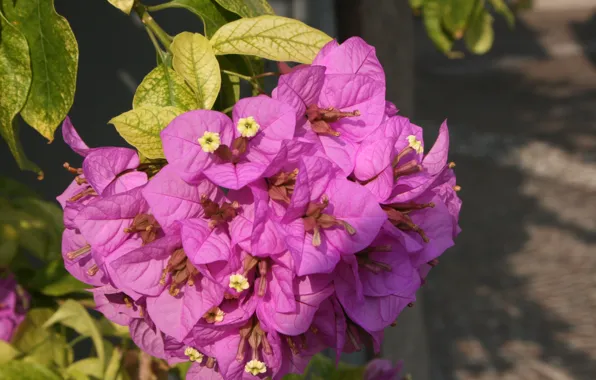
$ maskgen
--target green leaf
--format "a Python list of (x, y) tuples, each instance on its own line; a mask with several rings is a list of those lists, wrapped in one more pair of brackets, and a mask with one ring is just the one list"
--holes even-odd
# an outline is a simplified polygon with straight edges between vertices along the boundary
[(55, 129), (64, 118), (72, 105), (75, 91), (78, 60), (78, 48), (76, 39), (66, 19), (56, 13), (54, 7), (53, 0), (18, 0), (13, 7), (7, 6), (11, 1), (4, 1), (6, 15), (9, 21), (16, 25), (27, 40), (30, 49), (32, 73), (33, 77), (31, 87), (27, 101), (21, 112), (23, 119), (47, 139), (52, 141)]
[(16, 228), (9, 224), (0, 224), (0, 267), (8, 267), (12, 261), (16, 254), (18, 249), (18, 232)]
[(31, 198), (39, 198), (38, 194), (25, 185), (19, 182), (9, 178), (4, 177), (0, 177), (0, 195), (5, 197), (10, 200), (18, 198), (30, 197)]
[(20, 353), (17, 349), (13, 347), (10, 343), (2, 340), (0, 340), (0, 364), (6, 363), (7, 362), (18, 356)]
[(30, 67), (30, 61), (29, 50), (26, 38), (12, 25), (6, 19), (0, 11), (0, 83), (2, 83), (2, 91), (0, 91), (0, 133), (6, 142), (19, 167), (24, 170), (29, 170), (37, 173), (43, 177), (41, 170), (33, 163), (28, 160), (24, 153), (18, 137), (18, 124), (14, 119), (26, 103), (28, 92), (31, 85), (32, 75)]
[(95, 357), (91, 358), (86, 358), (73, 363), (66, 369), (66, 373), (76, 378), (81, 375), (92, 376), (99, 379), (102, 378), (104, 372), (103, 369), (103, 364), (98, 358)]
[(263, 15), (273, 15), (276, 13), (274, 11), (266, 0), (216, 0), (217, 3), (227, 10), (237, 14), (242, 17), (245, 18), (255, 17)]
[(60, 250), (62, 229), (62, 211), (54, 204), (34, 198), (16, 198), (11, 200), (10, 207), (2, 206), (0, 216), (0, 225), (7, 224), (16, 229), (20, 245), (38, 258), (44, 261), (49, 261), (55, 258), (61, 258)]
[(110, 120), (122, 137), (129, 143), (134, 146), (144, 155), (149, 158), (163, 158), (164, 156), (160, 136), (160, 132), (177, 116), (184, 112), (176, 107), (140, 107), (124, 113)]
[(185, 379), (186, 375), (190, 368), (193, 363), (189, 361), (185, 362), (179, 363), (174, 366), (174, 367), (178, 373), (180, 379)]
[(53, 313), (53, 309), (43, 308), (35, 308), (28, 311), (26, 318), (19, 326), (12, 340), (14, 347), (23, 353), (27, 355), (26, 360), (46, 365), (54, 363), (60, 367), (67, 367), (72, 361), (73, 354), (72, 348), (68, 346), (65, 337), (50, 329), (44, 328), (44, 323), (50, 318)]
[(84, 307), (76, 301), (69, 299), (62, 304), (58, 310), (52, 315), (50, 319), (45, 322), (44, 327), (48, 327), (56, 323), (60, 323), (73, 329), (83, 336), (87, 336), (91, 338), (93, 342), (99, 359), (104, 363), (105, 355), (103, 341), (97, 325), (95, 321), (88, 313)]
[(211, 0), (174, 0), (166, 3), (169, 8), (184, 8), (201, 18), (204, 28), (205, 36), (210, 37), (222, 26), (229, 22), (237, 19), (238, 17), (234, 14), (229, 12), (217, 5)]
[(134, 4), (134, 0), (108, 0), (110, 4), (117, 8), (123, 12), (128, 15), (130, 14)]
[(455, 39), (459, 39), (463, 37), (466, 28), (470, 20), (474, 6), (476, 0), (444, 0), (442, 4), (443, 23), (445, 27)]
[(410, 7), (414, 9), (417, 9), (422, 7), (424, 0), (409, 0)]
[(513, 12), (509, 7), (504, 0), (488, 0), (491, 2), (490, 3), (497, 13), (501, 14), (505, 19), (510, 28), (512, 28), (515, 24), (515, 16)]
[(181, 76), (172, 69), (163, 65), (159, 65), (146, 76), (138, 87), (133, 100), (133, 108), (137, 108), (145, 106), (162, 107), (173, 106), (185, 111), (193, 110), (198, 108), (197, 98)]
[(453, 45), (453, 41), (449, 37), (443, 30), (441, 23), (441, 8), (439, 0), (428, 0), (424, 3), (423, 10), (423, 20), (427, 33), (437, 48), (442, 52), (449, 55)]
[(121, 369), (121, 363), (123, 355), (122, 351), (118, 347), (114, 347), (111, 351), (110, 361), (107, 364), (105, 374), (103, 378), (105, 380), (116, 380), (119, 378), (119, 374)]
[(90, 293), (84, 290), (89, 288), (89, 286), (81, 282), (68, 273), (64, 267), (64, 264), (62, 258), (58, 258), (47, 265), (42, 269), (35, 272), (35, 276), (31, 280), (27, 282), (28, 288), (36, 289), (43, 294), (54, 297), (58, 297), (73, 293), (82, 293), (86, 295)]
[(233, 54), (253, 55), (277, 61), (293, 61), (310, 64), (319, 51), (332, 38), (322, 32), (294, 19), (276, 16), (265, 15), (257, 17), (238, 20), (225, 25), (217, 31), (211, 40), (215, 53), (220, 55)]
[(218, 95), (221, 85), (221, 77), (219, 65), (209, 41), (203, 36), (196, 33), (184, 32), (177, 35), (174, 39), (170, 47), (173, 55), (173, 67), (187, 82), (196, 94), (199, 108), (207, 109), (211, 109)]
[(98, 326), (103, 337), (110, 336), (130, 339), (130, 332), (128, 326), (124, 326), (116, 324), (117, 323), (112, 322), (106, 318), (102, 318), (98, 320)]
[(492, 26), (493, 18), (484, 8), (484, 0), (481, 0), (478, 4), (474, 15), (470, 25), (464, 37), (464, 40), (468, 49), (475, 54), (485, 54), (492, 46), (494, 39), (494, 31)]
[(36, 363), (19, 361), (11, 361), (0, 366), (0, 380), (61, 380), (60, 377), (49, 369)]

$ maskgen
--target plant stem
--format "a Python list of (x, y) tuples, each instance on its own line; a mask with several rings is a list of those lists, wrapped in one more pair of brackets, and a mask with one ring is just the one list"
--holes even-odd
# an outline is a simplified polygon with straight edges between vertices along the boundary
[(80, 335), (68, 343), (68, 344), (70, 347), (74, 347), (77, 343), (87, 338), (86, 336)]
[(169, 51), (171, 43), (173, 38), (166, 33), (157, 23), (149, 13), (147, 10), (147, 7), (141, 4), (137, 4), (134, 9), (134, 10), (140, 18), (143, 23), (157, 38), (165, 48)]
[(159, 63), (161, 64), (165, 64), (165, 59), (164, 54), (166, 54), (161, 48), (155, 36), (152, 31), (148, 28), (146, 28), (146, 30), (158, 56), (160, 61)]
[(264, 72), (266, 73), (259, 74), (252, 77), (254, 79), (258, 79), (271, 76), (280, 76), (281, 74), (282, 73), (274, 72)]
[(152, 12), (154, 11), (158, 11), (166, 9), (171, 8), (173, 7), (172, 2), (169, 2), (160, 4), (157, 5), (147, 6), (147, 10)]
[(220, 70), (224, 73), (230, 75), (235, 76), (239, 78), (252, 83), (253, 82), (253, 78), (242, 74), (227, 70)]

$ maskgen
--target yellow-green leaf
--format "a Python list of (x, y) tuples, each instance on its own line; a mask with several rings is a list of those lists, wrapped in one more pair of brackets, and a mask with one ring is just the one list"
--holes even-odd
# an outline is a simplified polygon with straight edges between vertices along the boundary
[(183, 78), (172, 69), (163, 65), (159, 65), (146, 76), (138, 87), (133, 100), (133, 108), (137, 108), (145, 106), (164, 107), (173, 106), (186, 111), (198, 108), (198, 102), (193, 92), (185, 82)]
[(14, 119), (26, 103), (28, 92), (31, 85), (32, 76), (30, 66), (29, 50), (26, 38), (12, 25), (5, 18), (0, 11), (0, 81), (2, 88), (0, 92), (0, 133), (6, 142), (19, 167), (24, 170), (31, 170), (42, 176), (40, 169), (33, 163), (28, 160), (23, 151), (18, 136), (18, 124)]
[(50, 318), (53, 313), (52, 309), (42, 308), (36, 308), (28, 311), (26, 318), (19, 326), (12, 340), (14, 347), (23, 353), (27, 355), (26, 360), (35, 362), (46, 365), (54, 363), (61, 367), (65, 367), (69, 365), (72, 360), (73, 355), (72, 348), (67, 345), (65, 337), (51, 330), (44, 327), (44, 323)]
[(0, 364), (6, 363), (14, 358), (19, 355), (19, 351), (15, 348), (8, 342), (1, 340), (0, 341)]
[(78, 63), (78, 44), (67, 20), (55, 12), (53, 0), (21, 0), (16, 2), (14, 6), (10, 6), (11, 1), (4, 1), (4, 9), (7, 19), (21, 31), (27, 40), (30, 49), (32, 73), (32, 84), (26, 104), (20, 114), (26, 122), (49, 140), (53, 140), (54, 132), (73, 104)]
[(110, 4), (117, 8), (123, 12), (128, 15), (131, 11), (134, 4), (134, 0), (108, 0)]
[(208, 109), (212, 108), (221, 87), (221, 77), (219, 64), (212, 48), (208, 40), (200, 34), (187, 32), (184, 32), (177, 35), (174, 39), (171, 45), (171, 50), (173, 55), (173, 59), (172, 63), (175, 71), (181, 75), (195, 92), (199, 108)]
[(41, 365), (34, 362), (12, 361), (0, 366), (0, 380), (60, 380), (60, 377), (49, 369)]
[(140, 107), (124, 113), (110, 120), (122, 137), (129, 143), (134, 146), (144, 155), (149, 158), (164, 158), (160, 136), (160, 132), (177, 116), (184, 112), (176, 107)]
[(98, 327), (94, 319), (91, 317), (83, 306), (75, 300), (69, 299), (63, 303), (57, 311), (44, 323), (44, 327), (47, 328), (56, 323), (60, 323), (73, 329), (78, 333), (84, 336), (88, 336), (92, 339), (97, 355), (101, 362), (104, 362), (105, 358), (105, 354), (103, 340)]
[(277, 16), (266, 15), (253, 18), (246, 18), (229, 23), (220, 28), (210, 40), (216, 54), (234, 54), (253, 55), (277, 61), (292, 61), (310, 64), (320, 49), (332, 39), (323, 32), (294, 19)]
[(217, 3), (227, 10), (237, 14), (244, 18), (255, 17), (268, 14), (272, 16), (275, 12), (274, 11), (266, 0), (216, 0)]
[(66, 373), (74, 377), (82, 375), (91, 376), (95, 378), (102, 378), (104, 372), (103, 368), (104, 366), (102, 362), (96, 357), (86, 358), (73, 363), (66, 369)]
[(468, 49), (475, 54), (485, 54), (492, 46), (494, 39), (493, 18), (484, 8), (484, 0), (479, 2), (468, 29), (465, 34), (464, 40)]

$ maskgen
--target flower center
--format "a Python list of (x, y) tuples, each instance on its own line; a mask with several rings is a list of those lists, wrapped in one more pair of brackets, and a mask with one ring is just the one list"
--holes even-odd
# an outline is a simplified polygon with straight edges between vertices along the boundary
[(306, 232), (313, 232), (312, 245), (316, 247), (321, 246), (321, 229), (326, 229), (338, 226), (345, 229), (348, 234), (353, 235), (357, 232), (348, 222), (339, 220), (331, 215), (323, 212), (327, 207), (329, 203), (329, 198), (323, 194), (321, 203), (310, 202), (305, 215), (303, 216), (303, 220)]
[(415, 135), (409, 135), (407, 138), (409, 145), (416, 153), (421, 154), (423, 153), (424, 149), (421, 141), (417, 139)]
[(230, 275), (229, 283), (229, 287), (236, 290), (239, 293), (249, 288), (250, 286), (248, 280), (244, 275), (237, 273), (238, 274), (234, 274)]
[(219, 307), (216, 306), (207, 311), (203, 317), (206, 321), (208, 323), (212, 324), (218, 322), (222, 322), (224, 318), (225, 314)]
[(203, 208), (205, 218), (210, 219), (209, 223), (209, 227), (212, 229), (221, 224), (229, 222), (238, 214), (238, 210), (240, 207), (239, 203), (235, 201), (231, 203), (225, 201), (221, 206), (217, 203), (208, 198), (204, 193), (201, 197), (200, 203)]
[(203, 151), (207, 153), (214, 153), (220, 146), (221, 142), (219, 133), (213, 132), (205, 131), (202, 137), (199, 138), (198, 141)]
[(133, 220), (130, 226), (124, 229), (124, 233), (138, 233), (141, 238), (144, 245), (154, 241), (156, 239), (158, 230), (161, 228), (153, 215), (147, 214), (138, 214)]
[(337, 137), (341, 134), (332, 128), (329, 123), (335, 122), (343, 118), (350, 117), (356, 117), (361, 115), (359, 111), (355, 110), (350, 112), (343, 112), (333, 107), (324, 108), (320, 108), (315, 104), (311, 104), (306, 111), (306, 116), (311, 125), (312, 130), (319, 135), (329, 135)]
[(183, 249), (177, 249), (172, 254), (163, 272), (159, 283), (162, 285), (166, 285), (166, 278), (168, 274), (171, 274), (171, 284), (169, 290), (169, 294), (175, 297), (179, 294), (181, 287), (185, 284), (189, 286), (194, 286), (196, 276), (198, 276), (199, 272), (188, 259)]
[(423, 230), (419, 226), (414, 223), (409, 215), (413, 211), (431, 207), (432, 208), (436, 206), (431, 201), (430, 203), (420, 204), (411, 203), (407, 204), (399, 204), (381, 205), (382, 209), (387, 213), (389, 221), (398, 228), (404, 231), (414, 231), (420, 235), (424, 242), (428, 243), (429, 239)]
[(201, 363), (204, 357), (205, 356), (196, 349), (192, 347), (187, 347), (184, 352), (184, 354), (188, 357), (191, 362), (194, 362)]
[(245, 372), (252, 374), (254, 376), (264, 373), (268, 370), (264, 362), (262, 362), (256, 359), (252, 359), (252, 360), (248, 362), (245, 366)]
[(247, 138), (254, 137), (260, 129), (260, 125), (255, 121), (254, 117), (248, 116), (249, 117), (239, 119), (237, 125), (237, 129), (241, 135), (243, 137)]
[(281, 171), (273, 176), (266, 179), (269, 187), (268, 193), (270, 197), (275, 200), (284, 202), (288, 204), (291, 202), (291, 197), (293, 193), (296, 181), (297, 176), (299, 172), (297, 168), (291, 172), (287, 172)]

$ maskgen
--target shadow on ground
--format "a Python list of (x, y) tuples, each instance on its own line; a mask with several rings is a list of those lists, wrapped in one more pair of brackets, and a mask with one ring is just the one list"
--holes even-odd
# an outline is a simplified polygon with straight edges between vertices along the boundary
[[(452, 69), (456, 63), (428, 58), (425, 46), (419, 47), (416, 99), (417, 121), (427, 129), (438, 129), (439, 124), (448, 114), (452, 139), (452, 150), (464, 205), (461, 216), (462, 233), (456, 247), (446, 253), (438, 267), (432, 271), (425, 292), (425, 310), (431, 356), (433, 379), (593, 379), (596, 372), (596, 302), (592, 294), (596, 284), (594, 279), (596, 234), (593, 218), (596, 211), (595, 178), (584, 178), (586, 168), (592, 169), (596, 147), (596, 70), (582, 55), (553, 59), (541, 48), (527, 25), (521, 19), (514, 34), (501, 38), (501, 46), (487, 57), (464, 60), (461, 64), (479, 63), (471, 70)], [(496, 64), (503, 57), (521, 57), (516, 50), (524, 39), (527, 48), (519, 51), (531, 52), (505, 70)], [(596, 36), (596, 22), (590, 21), (591, 36)], [(516, 48), (507, 53), (508, 38)]]

